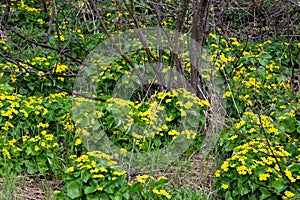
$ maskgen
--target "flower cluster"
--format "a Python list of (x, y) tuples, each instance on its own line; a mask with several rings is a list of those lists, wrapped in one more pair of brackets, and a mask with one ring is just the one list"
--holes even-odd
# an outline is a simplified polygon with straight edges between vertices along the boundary
[[(291, 94), (290, 83), (289, 79), (277, 74), (282, 67), (282, 62), (278, 62), (275, 55), (270, 54), (274, 44), (270, 41), (257, 44), (253, 44), (244, 50), (238, 62), (234, 62), (230, 59), (225, 59), (231, 55), (231, 51), (242, 48), (243, 45), (233, 38), (229, 38), (231, 46), (221, 37), (211, 34), (212, 46), (218, 54), (212, 56), (220, 70), (232, 76), (228, 89), (223, 96), (232, 107), (236, 110), (237, 114), (232, 116), (236, 120), (233, 120), (232, 125), (228, 130), (221, 135), (220, 142), (224, 153), (226, 152), (226, 158), (221, 165), (220, 169), (215, 171), (215, 181), (220, 189), (220, 194), (224, 195), (228, 198), (241, 199), (253, 197), (256, 198), (265, 198), (276, 195), (284, 199), (293, 198), (298, 195), (295, 189), (299, 187), (300, 181), (299, 166), (298, 162), (299, 154), (299, 142), (296, 135), (299, 131), (299, 125), (295, 116), (300, 107), (299, 100), (299, 94), (295, 94), (295, 99), (291, 101), (283, 100)], [(283, 44), (276, 44), (286, 60)], [(230, 63), (235, 65), (230, 67)]]

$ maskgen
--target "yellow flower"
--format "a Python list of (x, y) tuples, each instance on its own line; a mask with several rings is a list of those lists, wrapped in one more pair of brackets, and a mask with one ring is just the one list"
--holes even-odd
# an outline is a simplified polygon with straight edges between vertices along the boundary
[(29, 116), (27, 112), (24, 110), (20, 110), (21, 114), (22, 112), (26, 118)]
[(242, 119), (239, 123), (235, 124), (236, 129), (240, 129), (242, 126), (246, 124), (247, 123), (243, 120)]
[(238, 41), (234, 41), (233, 43), (232, 41), (232, 45), (239, 46), (240, 46), (240, 43)]
[(171, 197), (171, 196), (166, 190), (162, 189), (161, 190), (153, 189), (152, 191), (154, 194), (163, 195), (168, 199), (172, 198)]
[(127, 185), (132, 186), (133, 185), (133, 181), (131, 181), (127, 183), (129, 184)]
[(30, 136), (23, 136), (22, 139), (23, 143), (27, 141), (29, 137)]
[(39, 151), (41, 149), (37, 146), (35, 146), (35, 151)]
[(223, 169), (226, 173), (228, 170), (229, 162), (228, 161), (224, 161), (222, 165), (221, 164), (221, 169)]
[(123, 148), (120, 148), (120, 154), (124, 156), (126, 156), (127, 150)]
[(289, 179), (291, 182), (295, 182), (297, 180), (292, 176), (292, 172), (287, 169), (284, 171), (286, 175)]
[(86, 130), (84, 128), (84, 131), (83, 129), (81, 133), (85, 136), (89, 136), (91, 134)]
[(74, 167), (69, 167), (66, 171), (69, 173), (73, 172), (74, 171)]
[(68, 157), (71, 159), (76, 158), (78, 156), (76, 155), (72, 155)]
[(157, 178), (158, 181), (163, 180), (168, 180), (165, 176), (161, 176)]
[(42, 114), (43, 116), (47, 114), (48, 112), (48, 111), (45, 107), (44, 110)]
[(34, 60), (36, 61), (40, 61), (41, 62), (46, 60), (46, 58), (42, 57), (35, 57)]
[(229, 187), (228, 184), (222, 184), (221, 187), (222, 188), (225, 190)]
[(0, 44), (4, 44), (5, 45), (6, 44), (6, 40), (2, 39), (0, 40)]
[(184, 103), (184, 107), (187, 109), (190, 109), (193, 105), (193, 103), (189, 101), (185, 104)]
[(286, 197), (290, 198), (294, 197), (294, 193), (293, 193), (289, 191), (285, 191), (284, 193)]
[(246, 175), (247, 173), (252, 174), (252, 171), (244, 165), (240, 166), (237, 168), (238, 173), (242, 175)]
[(279, 119), (282, 120), (286, 119), (286, 117), (284, 116), (279, 116)]
[(119, 171), (115, 171), (114, 170), (113, 175), (121, 176), (127, 173), (125, 172), (127, 171), (117, 172)]
[(82, 143), (81, 139), (77, 138), (79, 139), (76, 139), (75, 144), (75, 146), (77, 146), (81, 144)]
[(37, 22), (42, 25), (43, 23), (44, 25), (44, 21), (42, 19), (38, 19)]
[(260, 174), (259, 176), (259, 180), (262, 181), (266, 181), (268, 177), (269, 179), (270, 175), (267, 173), (265, 174)]
[(47, 132), (48, 131), (45, 130), (41, 131), (41, 135), (45, 136)]
[(6, 121), (4, 127), (2, 127), (2, 129), (7, 131), (9, 128), (9, 127), (13, 128), (15, 126), (8, 121)]
[(162, 127), (163, 130), (168, 130), (168, 127), (165, 123)]
[(146, 179), (150, 177), (147, 175), (140, 175), (137, 177), (137, 181), (141, 183), (145, 183), (145, 181), (148, 180)]
[(95, 123), (95, 119), (93, 117), (91, 120), (91, 124), (94, 125)]
[(7, 157), (8, 159), (12, 159), (11, 158), (9, 151), (6, 149), (2, 149), (2, 153), (3, 151), (4, 153)]
[(94, 161), (91, 162), (92, 167), (96, 167), (96, 164), (98, 164)]
[(254, 128), (252, 128), (247, 132), (251, 133), (256, 132), (256, 129)]
[(214, 39), (216, 40), (216, 35), (212, 33), (209, 33), (209, 36)]
[(98, 173), (99, 172), (99, 168), (94, 168), (96, 169), (91, 169), (90, 172), (93, 173)]
[(230, 97), (231, 95), (232, 94), (228, 91), (224, 93), (226, 94), (223, 95), (223, 98)]
[(160, 194), (158, 190), (156, 188), (151, 191), (156, 194)]
[(181, 117), (183, 117), (187, 116), (187, 113), (182, 109), (180, 109), (181, 115)]
[(44, 147), (46, 146), (46, 143), (45, 142), (41, 142), (41, 146)]
[(95, 174), (95, 176), (94, 174), (92, 178), (103, 178), (105, 176), (102, 174)]
[(239, 135), (234, 135), (229, 138), (227, 139), (230, 140), (235, 140), (238, 136)]
[(62, 192), (58, 190), (56, 190), (52, 192), (54, 193), (52, 194), (56, 195)]
[(248, 105), (252, 107), (253, 105), (253, 104), (249, 99), (247, 102), (247, 106)]
[(49, 127), (49, 124), (47, 123), (43, 124), (41, 121), (37, 126), (37, 128), (42, 128), (40, 127), (45, 128)]
[(179, 135), (179, 132), (175, 130), (170, 130), (168, 133), (168, 135), (172, 136), (173, 135)]
[[(60, 73), (67, 70), (68, 68), (69, 67), (63, 64), (58, 64), (55, 69), (56, 74), (57, 73)], [(62, 42), (63, 41), (65, 40), (62, 40), (63, 36), (60, 36)]]
[(105, 167), (101, 167), (98, 169), (102, 172), (107, 173), (108, 171)]
[(53, 135), (51, 134), (46, 134), (45, 137), (46, 140), (51, 141), (53, 140)]
[(219, 170), (218, 169), (215, 173), (215, 177), (220, 177), (221, 171)]
[(166, 99), (166, 103), (170, 103), (172, 100), (173, 99)]
[[(60, 40), (63, 41), (64, 41), (64, 36), (62, 35), (60, 35)], [(55, 34), (54, 38), (58, 38), (57, 34), (56, 36)]]
[(98, 187), (98, 190), (101, 191), (105, 188), (102, 187)]
[(173, 120), (173, 117), (171, 116), (169, 117), (167, 117), (166, 120), (167, 121), (169, 122)]

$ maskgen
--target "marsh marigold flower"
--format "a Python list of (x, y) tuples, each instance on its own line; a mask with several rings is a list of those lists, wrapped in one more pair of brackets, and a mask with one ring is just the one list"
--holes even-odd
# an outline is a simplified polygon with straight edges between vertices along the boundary
[(171, 196), (166, 190), (162, 189), (161, 190), (153, 189), (152, 191), (154, 194), (163, 195), (168, 199), (172, 198), (171, 197)]
[(228, 184), (222, 184), (221, 187), (222, 188), (225, 190), (228, 189), (229, 185), (228, 187)]
[(285, 191), (284, 193), (286, 197), (290, 198), (294, 197), (294, 193), (293, 193), (289, 191)]
[(58, 190), (56, 190), (52, 192), (54, 193), (52, 194), (56, 195), (62, 192)]
[(266, 181), (268, 177), (269, 179), (270, 175), (267, 173), (265, 174), (260, 174), (259, 176), (259, 180), (262, 181)]
[(82, 143), (81, 139), (77, 138), (79, 139), (76, 139), (75, 144), (75, 146), (77, 146), (81, 144)]
[(2, 153), (3, 151), (4, 153), (7, 157), (8, 159), (12, 159), (11, 158), (9, 151), (6, 149), (2, 149)]
[(66, 171), (69, 173), (73, 172), (74, 171), (74, 167), (69, 167)]
[(141, 183), (145, 183), (145, 181), (148, 180), (146, 179), (150, 177), (147, 175), (140, 175), (137, 177), (137, 181)]
[(218, 169), (215, 173), (215, 177), (220, 177), (221, 171), (219, 170)]

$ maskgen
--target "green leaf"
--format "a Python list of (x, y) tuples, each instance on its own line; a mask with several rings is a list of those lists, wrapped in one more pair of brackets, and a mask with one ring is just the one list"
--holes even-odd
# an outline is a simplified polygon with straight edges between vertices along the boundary
[(85, 168), (81, 171), (81, 179), (84, 183), (88, 183), (87, 182), (92, 176), (92, 175), (89, 171), (89, 169)]
[(249, 193), (250, 190), (248, 185), (244, 184), (240, 183), (242, 184), (238, 184), (238, 191), (240, 195), (244, 195), (248, 193)]
[(298, 173), (300, 170), (300, 163), (293, 163), (287, 167), (289, 171), (296, 173)]
[(260, 190), (262, 193), (261, 197), (260, 195), (260, 200), (263, 200), (271, 196), (271, 194), (268, 189), (264, 188), (260, 188)]
[(9, 84), (5, 83), (4, 84), (0, 84), (0, 92), (1, 90), (8, 91), (12, 92), (13, 90), (13, 86), (12, 88)]
[(32, 148), (30, 147), (32, 146), (30, 146), (26, 148), (26, 154), (29, 155), (33, 154), (34, 152)]
[(229, 191), (228, 190), (225, 194), (225, 200), (234, 200), (231, 195), (231, 192)]
[(92, 186), (90, 187), (86, 187), (84, 190), (84, 194), (90, 194), (96, 191), (98, 189)]
[(280, 124), (280, 128), (285, 132), (289, 132), (290, 133), (294, 132), (296, 128), (295, 127), (295, 119), (294, 121), (291, 117), (290, 119), (283, 120)]
[(249, 180), (249, 184), (251, 188), (252, 192), (253, 193), (259, 186), (257, 184), (253, 183), (252, 184)]
[(300, 126), (297, 127), (297, 132), (300, 133)]
[(35, 90), (35, 87), (38, 86), (34, 83), (28, 83), (27, 85), (30, 89), (31, 90)]
[(95, 179), (91, 179), (89, 182), (91, 185), (91, 187), (86, 187), (84, 190), (84, 194), (89, 194), (94, 192), (97, 191), (98, 187), (99, 187), (98, 183)]
[(133, 193), (137, 193), (140, 189), (139, 185), (140, 186), (138, 183), (134, 183), (129, 189), (129, 192), (133, 194)]
[(123, 197), (127, 200), (130, 199), (130, 194), (128, 192), (124, 192), (126, 193), (123, 193)]
[(109, 194), (113, 194), (114, 192), (113, 188), (109, 186), (110, 187), (108, 187), (103, 190)]
[(111, 195), (111, 199), (116, 200), (122, 200), (122, 194), (118, 192), (119, 193)]
[(36, 167), (35, 162), (33, 162), (30, 160), (26, 160), (25, 163), (25, 165), (27, 169), (27, 173), (30, 174), (35, 174), (37, 172), (37, 168)]
[(82, 183), (77, 181), (72, 181), (68, 183), (67, 186), (67, 196), (71, 198), (72, 199), (74, 199), (82, 196)]
[(105, 193), (97, 194), (99, 193), (95, 194), (90, 194), (86, 196), (87, 198), (87, 200), (110, 200), (110, 197)]
[(156, 146), (157, 147), (158, 147), (162, 144), (160, 138), (155, 138), (157, 139), (153, 139), (155, 140), (153, 141)]
[(259, 166), (254, 169), (254, 173), (257, 177), (258, 176), (261, 174), (265, 173), (267, 169), (267, 167), (265, 166)]
[(275, 189), (276, 192), (279, 193), (283, 192), (288, 186), (289, 184), (289, 182), (283, 178), (280, 179), (276, 181), (272, 184), (270, 186)]
[(87, 200), (102, 200), (103, 199), (104, 199), (101, 195), (101, 199), (100, 199), (100, 196), (95, 194), (89, 194), (91, 195), (86, 195)]

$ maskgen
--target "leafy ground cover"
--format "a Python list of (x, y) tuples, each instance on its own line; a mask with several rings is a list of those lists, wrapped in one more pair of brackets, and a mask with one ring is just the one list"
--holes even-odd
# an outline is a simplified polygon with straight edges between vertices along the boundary
[[(210, 82), (216, 75), (227, 88), (221, 94), (223, 104), (227, 114), (221, 134), (212, 152), (202, 158), (200, 152), (207, 137), (204, 131), (208, 124), (214, 105), (213, 99), (204, 98), (184, 88), (171, 89), (152, 87), (148, 91), (138, 90), (129, 98), (123, 99), (112, 94), (122, 78), (129, 80), (134, 76), (131, 61), (137, 66), (142, 66), (151, 61), (148, 55), (160, 55), (161, 63), (168, 65), (172, 50), (158, 51), (153, 45), (148, 49), (141, 48), (122, 57), (113, 60), (102, 66), (100, 61), (93, 64), (100, 70), (88, 70), (83, 61), (96, 46), (107, 40), (106, 30), (94, 28), (100, 26), (101, 20), (92, 20), (92, 11), (95, 5), (86, 1), (77, 1), (73, 3), (54, 2), (38, 3), (31, 1), (11, 1), (11, 5), (0, 5), (2, 13), (10, 6), (10, 17), (3, 25), (7, 31), (0, 41), (0, 75), (1, 79), (0, 86), (0, 177), (4, 180), (0, 188), (5, 199), (20, 198), (12, 196), (23, 183), (18, 177), (35, 181), (46, 180), (59, 183), (45, 185), (47, 195), (40, 197), (51, 199), (296, 199), (300, 198), (300, 170), (299, 141), (300, 125), (299, 112), (300, 96), (297, 85), (300, 45), (299, 41), (282, 39), (261, 41), (240, 41), (234, 37), (227, 37), (217, 34), (221, 29), (211, 31), (207, 38), (202, 58), (207, 68), (202, 74), (204, 81)], [(164, 168), (153, 170), (146, 170), (150, 161), (145, 156), (137, 157), (143, 164), (138, 166), (125, 165), (122, 161), (132, 161), (134, 153), (143, 155), (162, 149), (170, 144), (177, 144), (176, 149), (183, 145), (182, 140), (189, 144), (180, 155), (168, 154), (155, 162), (162, 163)], [(103, 22), (108, 31), (126, 31), (128, 25), (116, 26), (114, 19), (119, 23), (131, 16), (131, 12), (121, 12), (116, 2), (106, 2), (101, 5), (103, 9)], [(90, 94), (72, 95), (72, 88), (84, 70), (89, 72), (82, 77), (98, 87)], [(191, 74), (191, 59), (182, 51), (182, 75), (189, 80)], [(163, 27), (174, 30), (175, 19), (167, 16), (163, 21)], [(106, 150), (111, 147), (103, 142), (105, 136), (115, 145), (109, 154)], [(136, 7), (136, 16), (142, 16), (149, 11)], [(167, 67), (159, 74), (169, 74), (171, 67)], [(153, 20), (149, 19), (142, 26), (153, 25)], [(149, 85), (156, 86), (154, 80), (147, 80)], [(125, 90), (131, 87), (130, 82), (125, 82)], [(130, 44), (140, 45), (139, 41), (132, 40)], [(166, 157), (170, 157), (171, 162), (164, 163)], [(79, 86), (85, 88), (84, 82), (80, 82)], [(171, 156), (179, 156), (174, 161)], [(127, 5), (121, 5), (125, 10)], [(10, 188), (16, 188), (14, 193)]]

